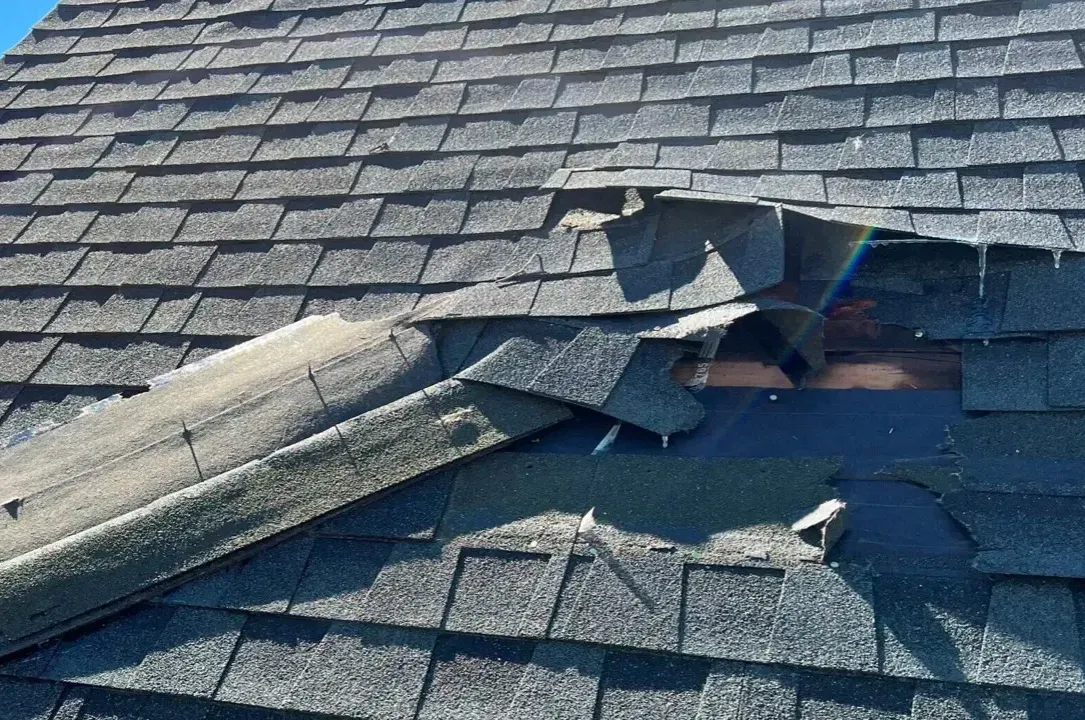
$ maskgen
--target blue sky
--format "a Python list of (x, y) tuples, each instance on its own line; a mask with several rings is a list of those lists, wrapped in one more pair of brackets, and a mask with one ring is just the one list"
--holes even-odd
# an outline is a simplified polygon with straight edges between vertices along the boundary
[(0, 52), (5, 52), (16, 44), (29, 32), (30, 28), (50, 11), (57, 4), (57, 0), (0, 0)]

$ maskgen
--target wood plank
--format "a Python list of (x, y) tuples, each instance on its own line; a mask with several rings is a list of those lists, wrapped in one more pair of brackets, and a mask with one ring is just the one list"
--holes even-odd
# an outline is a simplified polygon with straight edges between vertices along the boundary
[[(948, 389), (960, 389), (961, 383), (960, 355), (950, 352), (931, 353), (879, 351), (875, 352), (827, 353), (827, 366), (821, 373), (808, 379), (806, 387), (820, 389), (923, 390)], [(771, 389), (786, 389), (794, 387), (779, 368), (748, 357), (718, 358), (709, 365), (706, 385), (716, 387), (753, 387)], [(696, 361), (684, 361), (675, 365), (672, 375), (680, 382), (688, 382), (697, 373)]]

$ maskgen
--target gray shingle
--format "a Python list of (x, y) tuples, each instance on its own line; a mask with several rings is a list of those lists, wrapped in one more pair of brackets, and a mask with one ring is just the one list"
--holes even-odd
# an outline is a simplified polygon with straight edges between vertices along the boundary
[(80, 135), (114, 135), (118, 133), (154, 132), (174, 129), (190, 111), (187, 101), (172, 101), (159, 103), (150, 102), (131, 107), (96, 109), (87, 121), (79, 130)]
[[(312, 539), (300, 538), (261, 551), (251, 558), (186, 583), (165, 597), (162, 601), (172, 604), (240, 609), (252, 611), (285, 612), (298, 583), (312, 546)], [(188, 364), (192, 355), (191, 349), (185, 360)]]
[[(44, 426), (52, 427), (70, 420), (81, 413), (82, 408), (113, 395), (113, 389), (93, 388), (59, 388), (35, 386), (27, 386), (18, 395), (2, 425), (3, 432), (9, 436)], [(66, 720), (79, 710), (79, 703), (73, 703), (72, 715), (64, 716)], [(54, 717), (59, 720), (63, 706)]]
[(29, 204), (35, 201), (46, 187), (52, 182), (52, 176), (48, 173), (33, 173), (25, 175), (15, 176), (9, 174), (0, 177), (0, 203), (10, 205)]
[(123, 50), (117, 53), (103, 70), (96, 74), (100, 77), (118, 76), (138, 73), (167, 72), (176, 70), (189, 58), (192, 51), (187, 47), (163, 50), (138, 48), (133, 50)]
[[(357, 282), (372, 283), (418, 283), (429, 251), (429, 240), (418, 241), (391, 241), (375, 243), (357, 269), (354, 279)], [(425, 234), (420, 231), (413, 234)]]
[(177, 136), (170, 134), (155, 134), (144, 136), (129, 136), (115, 139), (104, 157), (98, 161), (97, 166), (106, 168), (119, 167), (141, 167), (159, 164), (165, 159), (177, 141)]
[(310, 64), (305, 66), (277, 67), (265, 70), (252, 89), (253, 93), (272, 94), (340, 88), (352, 68), (350, 64), (343, 61), (325, 61)]
[(21, 167), (22, 171), (76, 168), (87, 168), (93, 166), (103, 154), (112, 141), (112, 138), (92, 137), (68, 142), (44, 142), (37, 145)]
[(479, 233), (504, 232), (518, 230), (534, 230), (540, 228), (545, 221), (554, 195), (550, 193), (535, 193), (527, 195), (477, 195), (472, 197), (461, 232), (466, 233)]
[(638, 111), (628, 135), (629, 139), (635, 139), (661, 137), (693, 137), (706, 136), (709, 130), (710, 106), (706, 103), (688, 103), (649, 105), (642, 106)]
[(59, 290), (34, 290), (8, 290), (0, 293), (0, 330), (13, 333), (40, 332), (64, 302), (67, 293)]
[(911, 134), (906, 127), (885, 130), (864, 132), (858, 131), (851, 133), (844, 143), (839, 167), (843, 169), (852, 168), (906, 168), (915, 166)]
[(0, 125), (0, 139), (13, 139), (35, 137), (65, 137), (73, 135), (87, 119), (91, 112), (89, 108), (64, 108), (55, 110), (5, 111), (0, 117), (3, 121)]
[(954, 119), (955, 114), (954, 95), (951, 84), (918, 83), (886, 88), (872, 88), (867, 91), (867, 101), (865, 126), (872, 127), (921, 124)]
[(369, 56), (375, 49), (380, 38), (379, 34), (371, 33), (361, 33), (354, 35), (349, 35), (325, 39), (308, 39), (300, 43), (292, 57), (294, 61), (301, 62), (324, 59), (347, 58), (357, 58)]
[(1080, 649), (1076, 630), (1074, 600), (1069, 588), (1056, 581), (1033, 581), (1010, 579), (996, 582), (992, 589), (979, 678), (984, 682), (1079, 692), (1083, 686)]
[[(433, 539), (452, 487), (453, 474), (445, 472), (425, 479), (398, 490), (375, 502), (343, 512), (320, 526), (320, 532), (328, 534), (389, 539), (414, 540)], [(4, 346), (0, 346), (0, 353), (4, 352)]]
[(969, 163), (974, 165), (1048, 161), (1062, 159), (1059, 149), (1049, 123), (1045, 121), (994, 121), (985, 123), (977, 123), (974, 127), (969, 154)]
[(1048, 341), (1048, 401), (1052, 406), (1065, 407), (1074, 407), (1085, 406), (1085, 397), (1079, 375), (1083, 354), (1082, 335), (1078, 333), (1065, 333), (1051, 336)]
[(246, 622), (241, 639), (220, 686), (214, 696), (221, 701), (260, 705), (266, 707), (282, 707), (286, 702), (293, 687), (306, 668), (328, 629), (328, 623), (303, 619), (256, 615)]
[(785, 101), (776, 125), (776, 130), (798, 130), (825, 129), (863, 125), (864, 92), (859, 89), (820, 90), (789, 94)]
[(429, 543), (401, 542), (395, 545), (390, 556), (378, 575), (366, 599), (366, 616), (369, 621), (403, 626), (436, 628), (440, 625), (456, 568), (457, 553), (452, 549)]
[(300, 672), (295, 685), (281, 703), (288, 708), (354, 717), (405, 718), (413, 715), (423, 688), (435, 639), (433, 632), (341, 623), (333, 623), (312, 653), (312, 661)]
[(753, 64), (753, 90), (759, 93), (776, 92), (805, 89), (807, 83), (807, 79), (811, 71), (811, 59), (807, 57), (773, 57), (756, 60)]
[(1058, 216), (1052, 213), (1009, 211), (982, 211), (980, 215), (977, 239), (981, 242), (1051, 248), (1072, 248), (1072, 242), (1066, 229)]
[(1041, 118), (1045, 117), (1079, 115), (1085, 107), (1085, 93), (1076, 82), (1074, 74), (1056, 74), (1052, 75), (1024, 78), (1019, 80), (1007, 79), (1002, 81), (1003, 101), (1003, 118)]
[(724, 99), (716, 101), (711, 132), (712, 136), (735, 135), (744, 135), (770, 133), (776, 130), (777, 119), (783, 105), (783, 99), (776, 96)]
[(7, 699), (9, 710), (14, 718), (21, 720), (48, 720), (52, 717), (58, 717), (58, 720), (64, 720), (59, 711), (54, 716), (54, 710), (57, 705), (63, 690), (62, 686), (51, 683), (37, 683), (11, 678), (2, 678), (0, 682), (0, 687)]
[(54, 337), (35, 335), (14, 335), (6, 338), (0, 346), (0, 383), (21, 383), (27, 381), (58, 344), (61, 339)]
[(262, 131), (257, 129), (188, 136), (181, 139), (164, 162), (167, 165), (186, 165), (190, 164), (209, 165), (221, 162), (244, 162), (250, 159), (261, 141)]
[(1005, 64), (1006, 54), (1008, 46), (1006, 40), (969, 43), (963, 43), (954, 47), (954, 55), (957, 77), (987, 77), (1000, 75)]
[[(787, 199), (799, 201), (826, 202), (826, 183), (822, 176), (816, 173), (764, 173), (757, 179), (756, 186), (746, 193), (760, 197)], [(843, 183), (848, 178), (837, 178), (837, 183)], [(892, 191), (886, 190), (887, 194)]]
[(946, 78), (954, 76), (954, 65), (949, 44), (930, 43), (926, 44), (907, 46), (902, 48), (898, 56), (896, 78), (897, 82)]
[(672, 36), (663, 35), (651, 37), (615, 38), (608, 50), (602, 64), (603, 67), (640, 67), (673, 62), (675, 58), (676, 46), (676, 39)]
[(283, 13), (268, 13), (246, 16), (238, 16), (207, 24), (197, 40), (201, 44), (229, 43), (236, 41), (247, 41), (286, 36), (297, 24), (300, 16)]
[(211, 242), (229, 240), (266, 240), (271, 238), (284, 212), (283, 205), (271, 203), (247, 203), (234, 205), (197, 206), (190, 210), (177, 237), (177, 241), (196, 242)]
[(716, 566), (701, 566), (689, 565), (687, 569), (684, 623), (682, 633), (682, 651), (695, 654), (761, 662), (766, 658), (777, 604), (783, 582), (782, 571)]
[(511, 99), (518, 85), (514, 80), (507, 82), (481, 82), (468, 84), (464, 98), (459, 110), (462, 114), (482, 114), (502, 111)]
[(974, 120), (995, 119), (1001, 116), (1001, 101), (998, 81), (993, 79), (972, 80), (960, 80), (956, 82), (955, 104), (957, 120)]
[(34, 215), (33, 211), (27, 210), (4, 209), (0, 211), (0, 243), (8, 243), (14, 241), (15, 239), (31, 221)]
[(375, 220), (382, 203), (381, 199), (351, 199), (340, 202), (296, 204), (290, 207), (275, 233), (277, 239), (315, 239), (363, 237), (367, 235)]
[(160, 99), (184, 98), (239, 94), (249, 92), (260, 76), (258, 71), (243, 71), (239, 72), (193, 72), (173, 80), (161, 91)]
[(875, 596), (879, 634), (885, 649), (884, 672), (901, 676), (964, 681), (978, 676), (990, 588), (985, 581), (951, 578), (929, 578), (917, 583), (913, 577), (885, 575), (875, 579)]
[(132, 684), (136, 688), (185, 696), (210, 697), (231, 657), (245, 619), (243, 614), (196, 608), (178, 608), (163, 627), (157, 639), (135, 671)]
[(381, 9), (377, 7), (351, 7), (349, 8), (334, 8), (321, 12), (304, 13), (291, 33), (294, 37), (317, 36), (348, 32), (359, 32), (373, 29), (381, 17)]
[(598, 691), (599, 678), (602, 672), (604, 653), (602, 649), (561, 643), (544, 642), (537, 645), (510, 704), (510, 711), (525, 717), (553, 717), (568, 720), (586, 720), (591, 717)]
[(88, 226), (94, 220), (96, 213), (92, 211), (83, 211), (61, 210), (56, 212), (40, 212), (35, 215), (34, 219), (19, 236), (17, 242), (23, 244), (67, 242), (76, 242), (80, 240)]
[(923, 168), (956, 168), (966, 165), (972, 136), (971, 128), (966, 127), (936, 126), (923, 128), (913, 128), (912, 135), (914, 141), (917, 166)]
[(116, 171), (82, 171), (54, 175), (53, 181), (41, 196), (34, 203), (42, 205), (62, 205), (86, 203), (107, 203), (117, 201), (128, 186), (134, 174), (130, 172)]
[(175, 333), (181, 331), (201, 297), (199, 292), (180, 289), (173, 290), (167, 289), (162, 292), (158, 306), (144, 325), (141, 332), (148, 333)]
[[(75, 53), (97, 53), (128, 49), (191, 45), (204, 27), (200, 24), (190, 24), (186, 25), (172, 24), (129, 28), (125, 31), (82, 35), (71, 49)], [(68, 37), (69, 42), (76, 37)]]
[(0, 281), (9, 286), (32, 285), (58, 285), (64, 282), (86, 252), (85, 248), (55, 247), (42, 250), (10, 249), (0, 250)]
[(298, 315), (304, 298), (303, 290), (261, 289), (256, 291), (246, 290), (240, 291), (220, 290), (213, 293), (206, 291), (184, 327), (186, 333), (205, 335), (223, 335), (258, 336), (294, 322)]
[(255, 65), (262, 65), (286, 62), (298, 46), (300, 41), (296, 40), (265, 40), (252, 44), (223, 47), (215, 56), (208, 66), (212, 68), (234, 68)]
[(386, 199), (372, 233), (372, 237), (384, 237), (451, 234), (457, 233), (462, 225), (468, 204), (466, 195), (449, 194), (427, 197), (399, 197)]
[(960, 172), (960, 182), (965, 207), (977, 209), (1018, 209), (1022, 207), (1023, 191), (1023, 182), (1020, 170), (1014, 167), (1006, 168), (997, 167)]
[(827, 668), (874, 671), (878, 666), (871, 580), (869, 576), (854, 572), (847, 574), (835, 571), (803, 568), (786, 572), (769, 649), (769, 658), (796, 664)]
[(187, 341), (173, 338), (154, 341), (122, 338), (96, 337), (76, 340), (70, 339), (63, 341), (33, 379), (36, 383), (67, 385), (115, 385), (144, 386), (149, 379), (170, 371), (178, 366), (187, 348)]
[(233, 198), (246, 174), (243, 170), (212, 170), (208, 171), (183, 172), (177, 171), (168, 174), (144, 175), (137, 176), (132, 182), (124, 196), (124, 202), (143, 203), (212, 200), (227, 200)]
[(25, 89), (7, 106), (12, 109), (31, 108), (41, 108), (55, 106), (76, 105), (90, 92), (93, 83), (86, 83), (74, 83), (52, 84), (36, 87), (32, 86)]
[(958, 173), (951, 171), (935, 171), (906, 171), (901, 174), (900, 181), (891, 204), (897, 207), (932, 207), (957, 208), (962, 206), (962, 199)]
[(25, 143), (9, 142), (0, 144), (0, 172), (6, 172), (14, 170), (20, 166), (32, 152), (36, 147), (35, 143)]
[(1023, 176), (1023, 207), (1038, 209), (1072, 209), (1082, 207), (1085, 202), (1085, 193), (1076, 163), (1052, 163), (1048, 164), (1025, 166)]
[(448, 635), (440, 637), (434, 649), (430, 682), (422, 699), (417, 717), (421, 720), (443, 720), (458, 717), (484, 717), (491, 707), (505, 707), (513, 700), (522, 675), (534, 649), (534, 643), (521, 641)]
[(195, 101), (188, 113), (176, 128), (180, 130), (187, 131), (214, 130), (223, 128), (264, 124), (270, 117), (279, 102), (278, 98), (264, 98), (229, 97), (225, 98), (208, 98)]
[[(652, 553), (637, 553), (608, 561), (602, 558), (579, 557), (574, 561), (580, 564), (563, 588), (551, 633), (554, 637), (660, 650), (676, 649), (678, 644), (678, 618), (680, 598), (681, 568), (672, 558)], [(623, 581), (622, 576), (634, 579), (632, 583)]]
[(243, 287), (250, 284), (250, 278), (272, 246), (268, 244), (247, 243), (242, 245), (229, 245), (219, 247), (199, 279), (198, 285), (202, 287)]
[(988, 5), (976, 5), (940, 12), (938, 20), (938, 39), (944, 41), (974, 40), (984, 38), (1010, 37), (1017, 32), (1019, 6), (1015, 3), (992, 3)]
[(266, 132), (253, 160), (258, 161), (284, 160), (315, 157), (338, 157), (345, 153), (354, 136), (355, 126), (345, 124), (322, 124), (299, 128), (288, 127), (270, 129)]
[(896, 76), (899, 51), (896, 47), (880, 47), (870, 50), (858, 51), (851, 53), (855, 84), (859, 85), (892, 83)]
[(639, 716), (658, 717), (672, 714), (676, 717), (695, 717), (699, 709), (701, 693), (708, 674), (709, 663), (703, 660), (612, 652), (607, 655), (600, 684), (598, 705), (599, 711), (598, 717), (608, 720), (618, 720)]
[[(516, 635), (526, 619), (547, 566), (547, 556), (530, 553), (465, 549), (461, 554), (459, 567), (450, 599), (445, 625), (451, 630), (497, 635)], [(548, 616), (550, 608), (543, 613)]]
[(55, 679), (118, 687), (129, 687), (134, 671), (174, 612), (172, 608), (145, 606), (133, 613), (128, 613), (90, 633), (70, 640), (60, 647), (47, 668), (46, 676)]
[(316, 540), (304, 573), (292, 599), (290, 613), (300, 615), (355, 620), (363, 618), (367, 594), (393, 548), (391, 543), (325, 538)]
[(930, 683), (917, 686), (913, 704), (913, 717), (917, 720), (934, 720), (938, 718), (965, 718), (976, 713), (990, 717), (1004, 716), (1009, 717), (1025, 717), (1028, 711), (1028, 700), (1027, 695), (1009, 692), (996, 693), (983, 689), (950, 684), (940, 684)]
[[(725, 33), (706, 33), (700, 43), (699, 59), (703, 61), (717, 61), (752, 58), (758, 54), (758, 49), (763, 37), (763, 30), (743, 28)], [(678, 60), (684, 60), (689, 59), (683, 57), (682, 48), (679, 48)]]
[(1046, 342), (1025, 340), (995, 340), (985, 342), (965, 342), (962, 363), (962, 406), (968, 410), (1047, 410), (1048, 347)]
[(1074, 39), (1068, 35), (1051, 35), (1038, 38), (1025, 36), (1011, 39), (1009, 45), (1003, 70), (1004, 74), (1011, 74), (1041, 72), (1050, 72), (1081, 69), (1082, 65)]
[(82, 77), (92, 77), (104, 68), (114, 57), (109, 54), (100, 54), (96, 55), (73, 55), (63, 59), (31, 60), (24, 61), (22, 68), (11, 77), (12, 82), (34, 82)]
[(305, 317), (336, 312), (346, 321), (366, 321), (389, 317), (406, 312), (414, 308), (419, 297), (419, 293), (400, 290), (386, 291), (382, 290), (366, 291), (359, 288), (344, 287), (332, 289), (310, 291), (301, 315)]
[(341, 164), (322, 164), (302, 161), (283, 168), (258, 169), (248, 173), (237, 195), (237, 199), (254, 199), (332, 195), (344, 195), (349, 193), (360, 168), (360, 162)]

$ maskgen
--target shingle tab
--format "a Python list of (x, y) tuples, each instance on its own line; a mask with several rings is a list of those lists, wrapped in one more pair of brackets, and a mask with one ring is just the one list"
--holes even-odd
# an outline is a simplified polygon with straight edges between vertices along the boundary
[(1035, 581), (1007, 579), (995, 583), (992, 590), (979, 677), (985, 682), (1079, 692), (1085, 682), (1082, 678), (1081, 653), (1075, 621), (1074, 599), (1068, 587), (1056, 581)]
[(417, 716), (421, 720), (435, 720), (442, 718), (481, 716), (489, 707), (506, 707), (514, 698), (522, 675), (534, 649), (534, 643), (512, 640), (448, 635), (440, 637), (434, 649), (432, 673)]
[(287, 708), (355, 717), (407, 718), (413, 715), (423, 688), (436, 635), (425, 631), (341, 623), (333, 623), (312, 652), (312, 659), (296, 679), (296, 683), (282, 703)]
[(244, 170), (211, 170), (200, 172), (186, 172), (174, 171), (170, 173), (141, 175), (134, 178), (124, 195), (124, 202), (143, 203), (212, 200), (228, 200), (234, 197), (245, 176)]
[(783, 571), (691, 565), (686, 568), (684, 621), (682, 635), (682, 651), (694, 654), (753, 661), (764, 661), (768, 655), (768, 648), (783, 581)]
[(280, 168), (257, 169), (248, 173), (236, 196), (239, 200), (316, 196), (343, 195), (348, 194), (360, 169), (360, 163), (325, 164), (315, 161), (302, 161)]
[(878, 665), (871, 579), (860, 573), (849, 575), (831, 570), (800, 569), (788, 571), (785, 577), (769, 649), (769, 657), (778, 661), (828, 668), (875, 671)]

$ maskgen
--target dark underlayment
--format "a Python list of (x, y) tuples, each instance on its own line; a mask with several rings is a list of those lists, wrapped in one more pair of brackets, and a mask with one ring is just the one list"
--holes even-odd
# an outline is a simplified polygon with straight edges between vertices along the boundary
[(65, 0), (0, 60), (0, 720), (1085, 720), (1085, 0)]

